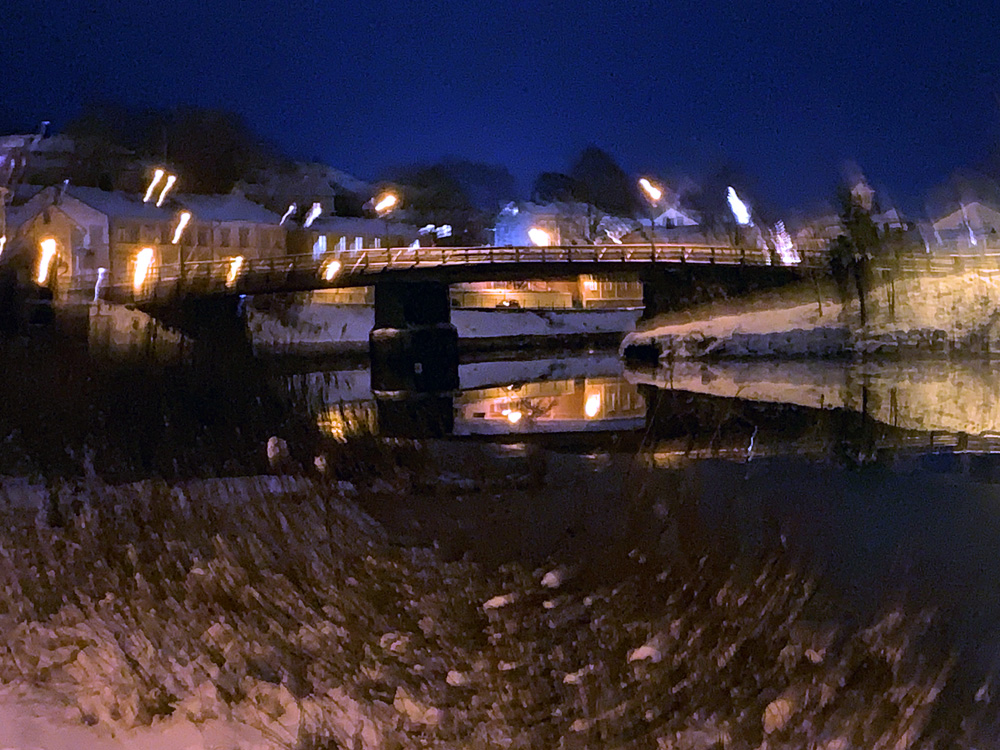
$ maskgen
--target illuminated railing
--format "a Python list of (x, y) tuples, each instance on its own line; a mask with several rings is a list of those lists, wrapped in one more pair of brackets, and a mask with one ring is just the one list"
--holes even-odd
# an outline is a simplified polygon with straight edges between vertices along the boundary
[[(607, 265), (610, 272), (616, 266), (636, 264), (746, 265), (753, 266), (781, 265), (770, 252), (752, 248), (741, 248), (725, 245), (647, 244), (633, 245), (583, 245), (536, 247), (481, 247), (370, 248), (329, 253), (317, 258), (309, 254), (244, 259), (235, 267), (233, 258), (164, 264), (156, 268), (156, 274), (138, 295), (131, 286), (116, 279), (103, 288), (102, 296), (112, 299), (147, 299), (179, 294), (258, 293), (369, 285), (378, 274), (419, 269), (527, 265), (590, 265), (580, 273), (594, 272), (594, 265)], [(800, 251), (803, 260), (795, 268), (827, 268), (828, 262), (825, 249), (817, 247), (814, 251)], [(340, 263), (331, 274), (331, 261)]]

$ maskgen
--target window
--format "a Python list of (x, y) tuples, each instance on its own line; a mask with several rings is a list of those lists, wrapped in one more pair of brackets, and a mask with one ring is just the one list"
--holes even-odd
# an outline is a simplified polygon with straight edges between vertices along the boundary
[(205, 228), (199, 228), (197, 231), (197, 244), (200, 246), (210, 246), (210, 233), (209, 229)]
[(250, 228), (241, 227), (238, 231), (239, 233), (239, 248), (245, 248), (249, 247)]
[(352, 250), (359, 250), (363, 249), (363, 237), (357, 236), (359, 237), (355, 237), (351, 247)]
[(230, 228), (223, 228), (219, 230), (219, 243), (221, 247), (230, 247)]
[(376, 248), (380, 248), (381, 246), (381, 239), (376, 237), (373, 241), (373, 247)]
[(327, 239), (325, 235), (319, 234), (315, 240), (312, 249), (313, 258), (318, 259), (327, 252)]
[(347, 247), (346, 244), (346, 237), (340, 237), (336, 245), (336, 252), (341, 253), (346, 252)]
[(128, 226), (123, 230), (125, 235), (125, 242), (138, 243), (140, 240), (140, 226), (133, 224)]

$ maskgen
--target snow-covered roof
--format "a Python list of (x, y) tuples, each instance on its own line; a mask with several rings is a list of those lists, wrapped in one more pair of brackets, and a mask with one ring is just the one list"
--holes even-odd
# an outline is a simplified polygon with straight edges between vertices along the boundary
[(164, 207), (156, 207), (154, 203), (142, 203), (142, 196), (116, 191), (105, 191), (98, 188), (69, 185), (65, 188), (55, 187), (46, 189), (53, 191), (57, 194), (61, 191), (66, 195), (79, 201), (111, 218), (128, 218), (155, 221), (164, 220), (169, 221), (173, 219), (174, 212)]
[(223, 195), (207, 195), (179, 194), (172, 197), (173, 201), (191, 212), (196, 221), (219, 222), (239, 222), (278, 225), (281, 217), (255, 203), (238, 193)]
[(951, 213), (941, 217), (934, 221), (933, 225), (935, 230), (940, 231), (971, 227), (972, 231), (980, 231), (988, 229), (1000, 229), (1000, 211), (977, 200), (960, 207)]
[(308, 229), (320, 234), (341, 234), (345, 236), (355, 236), (378, 235), (389, 233), (395, 235), (411, 235), (416, 238), (418, 231), (416, 226), (406, 223), (391, 221), (387, 224), (385, 220), (358, 217), (324, 216), (315, 220)]

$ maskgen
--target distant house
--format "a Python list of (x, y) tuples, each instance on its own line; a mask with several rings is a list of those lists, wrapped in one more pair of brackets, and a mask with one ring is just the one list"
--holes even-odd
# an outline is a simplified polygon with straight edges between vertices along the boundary
[(665, 228), (680, 227), (689, 227), (698, 226), (700, 222), (696, 214), (692, 211), (684, 210), (677, 206), (673, 206), (667, 208), (653, 218), (653, 222), (656, 226)]
[[(318, 261), (325, 257), (336, 258), (339, 254), (358, 250), (409, 246), (419, 240), (420, 234), (416, 226), (402, 222), (382, 219), (334, 216), (319, 216), (307, 228), (301, 218), (300, 210), (300, 220), (286, 222), (288, 250), (291, 255), (310, 255)], [(313, 293), (312, 298), (315, 302), (334, 304), (373, 304), (372, 288), (362, 288), (353, 289), (336, 289), (320, 290)]]
[(325, 254), (372, 248), (409, 246), (419, 238), (418, 227), (406, 223), (383, 219), (334, 216), (320, 216), (307, 227), (301, 222), (287, 222), (289, 254), (302, 255), (311, 254), (318, 259)]
[[(570, 281), (539, 281), (495, 283), (477, 283), (456, 285), (452, 292), (453, 300), (462, 306), (485, 307), (499, 306), (544, 307), (613, 308), (642, 306), (642, 286), (635, 274), (585, 275)], [(609, 216), (586, 204), (557, 202), (548, 204), (510, 203), (499, 213), (494, 230), (494, 245), (499, 246), (533, 246), (543, 237), (550, 246), (621, 242), (636, 222)], [(545, 234), (532, 236), (532, 230), (541, 230)]]
[(995, 248), (1000, 244), (1000, 209), (980, 201), (975, 201), (961, 205), (956, 209), (934, 220), (932, 225), (935, 237), (941, 243), (967, 249), (977, 248), (988, 243)]
[[(39, 282), (51, 287), (59, 300), (73, 295), (92, 296), (99, 279), (105, 284), (126, 285), (133, 283), (137, 260), (144, 249), (152, 250), (147, 277), (153, 278), (167, 265), (176, 274), (183, 263), (187, 273), (216, 273), (225, 266), (222, 262), (242, 255), (246, 260), (285, 256), (285, 235), (277, 216), (237, 194), (217, 196), (175, 195), (162, 207), (143, 202), (141, 196), (86, 187), (47, 187), (11, 213), (13, 219), (9, 234), (9, 252), (0, 257), (0, 262), (27, 264)], [(54, 241), (54, 252), (50, 258), (43, 252), (45, 241)], [(190, 214), (185, 226), (179, 231), (184, 213)], [(47, 257), (49, 265), (43, 272), (39, 264)]]
[(591, 244), (594, 240), (595, 229), (603, 216), (602, 212), (586, 204), (560, 202), (545, 204), (527, 203), (510, 203), (499, 212), (494, 229), (494, 246), (529, 246), (536, 244), (529, 234), (534, 229), (544, 231), (551, 245)]

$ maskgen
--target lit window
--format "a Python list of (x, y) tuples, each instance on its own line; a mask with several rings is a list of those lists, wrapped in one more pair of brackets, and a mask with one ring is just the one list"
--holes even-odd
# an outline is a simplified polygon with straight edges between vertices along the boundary
[(351, 250), (361, 250), (363, 247), (363, 237), (357, 236), (354, 240), (351, 246)]
[(315, 238), (312, 250), (313, 258), (317, 259), (326, 253), (327, 247), (327, 239), (325, 235), (321, 234)]

